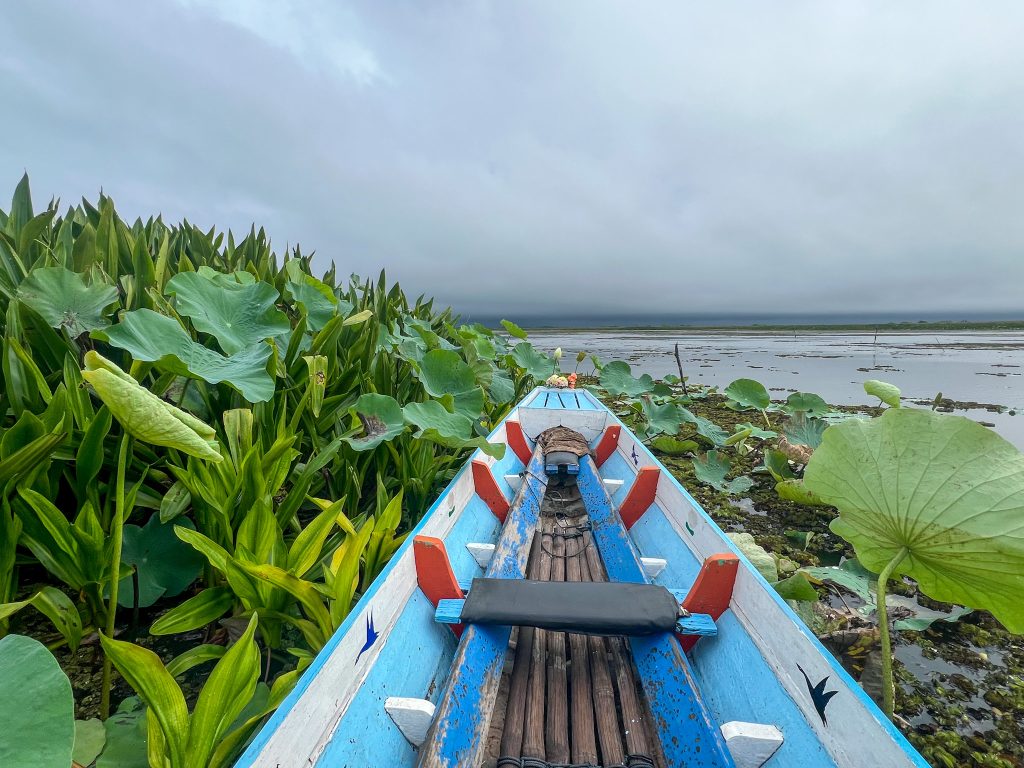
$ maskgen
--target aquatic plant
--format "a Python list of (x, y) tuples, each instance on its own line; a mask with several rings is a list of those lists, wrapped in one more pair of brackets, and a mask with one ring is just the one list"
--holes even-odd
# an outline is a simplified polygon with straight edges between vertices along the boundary
[(934, 599), (989, 610), (1012, 632), (1024, 632), (1024, 604), (1019, 600), (1024, 586), (1024, 455), (992, 431), (964, 417), (913, 409), (892, 408), (873, 420), (851, 420), (829, 427), (806, 468), (804, 480), (808, 489), (840, 511), (830, 527), (852, 544), (864, 566), (879, 574), (877, 596), (884, 660), (884, 710), (891, 716), (893, 709), (891, 646), (886, 600), (890, 578), (912, 576), (923, 593)]

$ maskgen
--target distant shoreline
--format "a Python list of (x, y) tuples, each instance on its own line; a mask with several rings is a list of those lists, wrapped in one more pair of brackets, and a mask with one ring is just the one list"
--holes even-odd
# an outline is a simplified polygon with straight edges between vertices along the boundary
[(524, 330), (531, 333), (596, 333), (629, 331), (634, 332), (652, 331), (686, 333), (697, 332), (742, 333), (760, 332), (767, 333), (790, 332), (867, 332), (890, 333), (944, 331), (1024, 331), (1024, 320), (1006, 321), (931, 321), (876, 323), (814, 324), (767, 324), (731, 325), (639, 325), (576, 327), (570, 326), (562, 327), (549, 325), (529, 327), (524, 326)]

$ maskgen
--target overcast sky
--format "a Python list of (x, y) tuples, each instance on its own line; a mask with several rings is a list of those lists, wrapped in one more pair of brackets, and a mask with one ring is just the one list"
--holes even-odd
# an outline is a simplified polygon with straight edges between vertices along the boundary
[(66, 204), (105, 189), (125, 217), (154, 213), (237, 230), (261, 223), (279, 246), (296, 242), (346, 272), (374, 275), (383, 266), (413, 294), (424, 292), (474, 314), (688, 312), (1013, 312), (1024, 305), (1024, 2), (1002, 2), (549, 2), (340, 2), (336, 0), (167, 0), (140, 2), (5, 2), (0, 32), (0, 197), (28, 170), (38, 204), (57, 194)]

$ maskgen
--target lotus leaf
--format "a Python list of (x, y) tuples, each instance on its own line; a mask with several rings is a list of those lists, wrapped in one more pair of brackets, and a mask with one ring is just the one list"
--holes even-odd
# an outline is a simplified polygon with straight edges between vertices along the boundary
[(785, 478), (776, 483), (775, 490), (780, 498), (804, 505), (809, 506), (822, 506), (826, 504), (822, 499), (808, 489), (802, 480), (794, 478)]
[[(174, 524), (162, 524), (159, 514), (153, 514), (144, 527), (129, 524), (124, 526), (121, 563), (136, 568), (139, 589), (138, 606), (149, 607), (162, 597), (172, 597), (182, 593), (197, 577), (205, 561), (201, 555), (174, 535)], [(128, 576), (121, 580), (118, 592), (118, 603), (123, 607), (132, 607), (134, 603), (134, 577)], [(182, 518), (179, 523), (192, 528), (191, 521)]]
[(274, 380), (267, 371), (267, 363), (272, 353), (272, 346), (261, 341), (234, 355), (226, 357), (193, 341), (183, 327), (175, 320), (146, 308), (123, 314), (120, 323), (104, 331), (97, 331), (93, 334), (104, 339), (114, 346), (128, 351), (134, 359), (149, 362), (156, 362), (160, 368), (184, 376), (202, 379), (213, 384), (224, 382), (238, 390), (247, 401), (255, 403), (270, 400), (274, 392)]
[(702, 456), (698, 456), (691, 459), (696, 477), (700, 482), (712, 486), (717, 490), (731, 495), (749, 490), (753, 485), (753, 479), (742, 475), (726, 483), (725, 478), (731, 468), (731, 464), (727, 456), (716, 451), (708, 451)]
[(678, 434), (682, 418), (681, 407), (674, 404), (657, 405), (644, 398), (642, 402), (642, 410), (648, 434), (657, 434), (674, 435)]
[(778, 436), (777, 432), (760, 428), (748, 422), (735, 425), (736, 432), (744, 431), (748, 431), (748, 437), (753, 437), (762, 440), (774, 439)]
[(509, 335), (512, 337), (523, 340), (527, 339), (527, 333), (520, 327), (514, 323), (508, 320), (501, 320), (501, 324)]
[(788, 413), (805, 413), (811, 416), (819, 416), (828, 412), (830, 408), (827, 402), (817, 394), (800, 392), (794, 392), (788, 396), (784, 408)]
[(515, 345), (510, 356), (515, 365), (525, 370), (527, 374), (540, 381), (545, 379), (554, 371), (554, 362), (544, 354), (538, 351), (528, 342), (523, 341)]
[[(338, 313), (339, 303), (338, 299), (326, 284), (312, 276), (301, 272), (297, 267), (289, 272), (289, 280), (285, 285), (295, 303), (305, 308), (307, 319), (307, 329), (314, 333), (319, 331)], [(290, 267), (296, 262), (288, 262)]]
[(361, 396), (349, 411), (362, 423), (363, 435), (344, 439), (356, 451), (371, 450), (386, 441), (390, 441), (405, 431), (406, 427), (401, 406), (394, 398), (386, 395), (368, 393)]
[(857, 559), (847, 559), (838, 567), (821, 566), (817, 567), (806, 567), (800, 570), (816, 582), (830, 582), (843, 588), (857, 596), (866, 603), (874, 603), (877, 576), (863, 567)]
[(681, 414), (683, 421), (694, 424), (697, 428), (697, 432), (717, 446), (723, 446), (730, 436), (724, 430), (713, 422), (703, 417), (697, 416), (685, 408), (681, 408)]
[(623, 395), (634, 397), (654, 390), (655, 384), (650, 375), (644, 373), (638, 380), (632, 376), (631, 369), (627, 363), (620, 361), (615, 361), (607, 364), (601, 369), (600, 384), (608, 393), (614, 396)]
[(116, 711), (104, 724), (106, 735), (106, 745), (96, 764), (96, 768), (150, 768), (147, 753), (147, 727), (146, 710), (137, 696), (132, 696), (123, 700)]
[(669, 455), (678, 456), (693, 452), (699, 449), (698, 444), (691, 440), (680, 440), (670, 436), (662, 435), (651, 441), (651, 447), (660, 452)]
[[(290, 324), (286, 315), (274, 306), (280, 294), (273, 286), (263, 282), (240, 282), (232, 275), (225, 275), (206, 268), (198, 272), (180, 272), (166, 284), (165, 293), (175, 296), (177, 313), (189, 317), (196, 329), (214, 336), (225, 353), (230, 356), (248, 349), (267, 339), (273, 338), (290, 330)], [(244, 272), (235, 274), (249, 275)]]
[(108, 326), (110, 322), (106, 316), (106, 310), (118, 300), (117, 290), (112, 286), (96, 282), (88, 285), (81, 275), (60, 266), (35, 268), (19, 287), (18, 296), (22, 301), (36, 311), (53, 328), (66, 328), (70, 337), (77, 337), (84, 333)]
[(476, 377), (472, 368), (457, 352), (451, 350), (435, 349), (426, 353), (420, 362), (419, 377), (426, 391), (435, 398), (449, 394), (454, 395), (476, 388)]
[(795, 476), (790, 466), (788, 457), (780, 450), (769, 449), (764, 452), (764, 466), (776, 481), (781, 481), (792, 478)]
[(486, 453), (499, 457), (504, 456), (505, 444), (490, 444), (486, 439), (473, 434), (474, 421), (461, 413), (451, 413), (438, 401), (431, 400), (420, 403), (410, 403), (403, 407), (403, 411), (406, 421), (419, 427), (419, 431), (414, 435), (418, 439), (424, 439), (451, 448), (479, 447)]
[(840, 511), (832, 530), (853, 544), (863, 565), (877, 573), (896, 562), (894, 573), (909, 574), (932, 599), (990, 610), (1011, 632), (1024, 632), (1024, 525), (1024, 455), (992, 431), (967, 418), (921, 410), (893, 408), (873, 420), (850, 420), (830, 427), (804, 473), (806, 486)]
[(785, 579), (777, 582), (773, 584), (777, 592), (786, 600), (807, 601), (814, 601), (818, 600), (819, 596), (817, 592), (803, 573), (797, 572)]
[(103, 724), (97, 717), (86, 720), (75, 720), (74, 725), (74, 742), (72, 758), (75, 763), (82, 766), (90, 766), (103, 749), (106, 742), (106, 732)]
[(784, 430), (786, 437), (793, 443), (799, 445), (806, 445), (814, 450), (821, 444), (822, 437), (829, 424), (821, 419), (811, 418), (800, 412), (790, 419)]
[(899, 388), (894, 385), (878, 380), (866, 380), (863, 385), (866, 393), (879, 398), (882, 402), (895, 408), (900, 407), (900, 400), (901, 392)]
[(19, 635), (8, 635), (0, 640), (0, 678), (3, 682), (3, 696), (0, 701), (0, 765), (21, 768), (34, 768), (38, 766), (70, 766), (74, 741), (74, 704), (70, 682), (49, 650), (35, 639)]
[(741, 409), (755, 408), (759, 410), (765, 410), (770, 404), (770, 397), (764, 386), (756, 380), (742, 378), (734, 381), (724, 390), (724, 394)]

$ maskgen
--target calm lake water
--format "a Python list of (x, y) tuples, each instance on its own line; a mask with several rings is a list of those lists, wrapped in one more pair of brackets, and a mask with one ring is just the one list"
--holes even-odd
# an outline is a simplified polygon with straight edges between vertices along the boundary
[[(656, 378), (678, 373), (673, 347), (678, 342), (684, 370), (690, 381), (723, 387), (738, 378), (755, 378), (769, 388), (774, 399), (783, 399), (792, 391), (814, 392), (835, 404), (864, 404), (873, 401), (863, 392), (862, 381), (875, 378), (899, 385), (905, 398), (932, 400), (939, 392), (952, 400), (979, 405), (956, 412), (995, 426), (996, 431), (1024, 450), (1024, 332), (891, 333), (885, 334), (834, 332), (780, 333), (592, 330), (588, 331), (531, 331), (531, 342), (547, 352), (561, 346), (570, 369), (579, 350), (596, 355), (603, 361), (627, 360), (636, 376), (645, 372)], [(1004, 406), (1002, 414), (986, 410), (983, 405)], [(585, 361), (580, 370), (590, 370), (590, 361)]]

